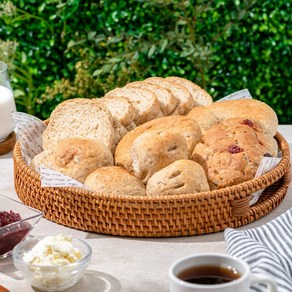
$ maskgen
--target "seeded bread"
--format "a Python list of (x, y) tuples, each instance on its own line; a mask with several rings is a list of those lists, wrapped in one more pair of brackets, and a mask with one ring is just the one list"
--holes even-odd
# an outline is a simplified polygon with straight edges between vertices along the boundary
[(187, 79), (175, 76), (171, 76), (164, 79), (181, 85), (187, 89), (190, 93), (194, 101), (196, 106), (205, 106), (209, 105), (213, 103), (213, 100), (211, 96), (203, 89), (198, 85)]
[(133, 87), (144, 88), (149, 90), (155, 94), (160, 104), (160, 107), (164, 116), (168, 115), (174, 110), (177, 105), (178, 101), (171, 91), (167, 89), (156, 84), (147, 83), (142, 81), (138, 81), (134, 82), (131, 82), (126, 85), (128, 87)]
[(210, 128), (203, 137), (201, 142), (197, 144), (193, 153), (192, 159), (202, 165), (206, 173), (211, 190), (219, 189), (225, 187), (231, 186), (254, 178), (259, 165), (264, 156), (277, 156), (278, 148), (277, 142), (270, 133), (264, 133), (264, 129), (262, 125), (255, 120), (239, 118), (231, 118), (217, 124)]
[(181, 134), (185, 139), (187, 143), (188, 151), (188, 155), (190, 158), (196, 145), (201, 139), (202, 135), (199, 125), (195, 121), (184, 116), (169, 116), (150, 121), (134, 129), (130, 132), (125, 135), (118, 144), (116, 148), (115, 155), (115, 164), (123, 167), (129, 171), (129, 172), (133, 172), (132, 162), (130, 154), (130, 150), (132, 146), (133, 141), (140, 135), (145, 132), (155, 130), (166, 130)]
[(155, 94), (148, 90), (147, 89), (137, 88), (121, 87), (123, 88), (116, 88), (108, 92), (105, 96), (106, 98), (119, 97), (124, 97), (128, 99), (137, 110), (137, 114), (134, 120), (136, 125), (140, 125), (157, 117), (157, 116), (161, 110), (160, 105), (157, 99)]
[(130, 125), (134, 120), (137, 114), (137, 110), (136, 109), (128, 99), (124, 97), (118, 97), (106, 98), (102, 97), (104, 98), (99, 98), (99, 101), (105, 104), (111, 113), (113, 117), (114, 118), (119, 121), (122, 125), (126, 127)]
[(146, 195), (149, 196), (172, 195), (176, 195), (192, 193), (197, 193), (206, 191), (210, 190), (205, 172), (201, 165), (193, 161), (189, 160), (177, 160), (159, 171), (153, 174), (148, 181), (146, 187)]
[(137, 196), (145, 196), (145, 187), (143, 183), (136, 177), (132, 175), (124, 169), (120, 167), (114, 166), (109, 166), (107, 167), (103, 167), (96, 170), (89, 174), (86, 179), (84, 183), (87, 186), (93, 189), (96, 193), (108, 195), (115, 195), (120, 196), (118, 195)]
[(276, 134), (278, 126), (278, 119), (276, 114), (270, 106), (265, 103), (258, 100), (252, 99), (241, 99), (237, 100), (229, 100), (219, 101), (212, 104), (207, 108), (213, 112), (220, 121), (225, 120), (230, 118), (241, 117), (253, 119), (258, 121), (264, 126), (265, 130), (270, 133), (274, 136)]
[(43, 165), (48, 168), (52, 169), (70, 177), (82, 183), (83, 183), (88, 175), (96, 169), (105, 166), (113, 165), (113, 155), (107, 146), (95, 140), (74, 138), (69, 138), (60, 141), (55, 147), (52, 152), (44, 151), (37, 155), (32, 160), (31, 167), (35, 169), (38, 173), (40, 165)]
[(98, 141), (108, 147), (112, 151), (114, 150), (115, 132), (113, 125), (113, 119), (111, 114), (107, 107), (101, 103), (96, 99), (82, 99), (77, 98), (66, 101), (58, 105), (52, 113), (50, 117), (49, 123), (42, 136), (43, 142), (43, 150), (52, 150), (58, 143), (60, 141), (67, 138), (86, 138)]
[(137, 137), (133, 142), (130, 155), (131, 157), (133, 167), (134, 175), (138, 178), (144, 183), (147, 183), (148, 179), (156, 172), (170, 164), (176, 160), (181, 159), (187, 159), (188, 153), (187, 144), (185, 139), (182, 135), (169, 131), (165, 131), (158, 130), (154, 131), (149, 131), (142, 134)]
[(179, 84), (169, 81), (164, 78), (158, 77), (149, 77), (144, 80), (144, 82), (151, 84), (155, 84), (167, 89), (171, 91), (178, 101), (177, 105), (171, 114), (175, 114), (186, 115), (195, 105), (195, 103), (189, 91), (184, 87)]

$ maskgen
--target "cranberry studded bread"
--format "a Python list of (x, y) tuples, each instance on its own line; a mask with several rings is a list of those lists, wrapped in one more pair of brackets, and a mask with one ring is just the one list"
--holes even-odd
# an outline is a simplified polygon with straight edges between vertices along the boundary
[(211, 190), (219, 189), (237, 184), (254, 178), (259, 165), (264, 156), (277, 156), (278, 150), (277, 142), (270, 133), (265, 133), (264, 127), (258, 122), (251, 119), (235, 118), (231, 118), (217, 124), (210, 128), (203, 137), (201, 142), (197, 144), (193, 153), (192, 159), (202, 165), (207, 175), (208, 182)]
[(133, 168), (131, 156), (131, 148), (134, 140), (140, 135), (145, 132), (155, 130), (166, 130), (181, 134), (185, 139), (187, 144), (188, 152), (188, 157), (192, 157), (191, 156), (196, 145), (201, 139), (202, 135), (199, 125), (195, 121), (184, 116), (170, 116), (164, 117), (150, 121), (136, 128), (124, 136), (119, 143), (116, 148), (115, 155), (115, 164), (123, 167), (129, 171), (129, 172), (133, 172)]
[(134, 174), (138, 178), (144, 183), (147, 183), (148, 179), (156, 172), (175, 161), (179, 159), (187, 159), (188, 153), (187, 144), (185, 138), (181, 135), (177, 133), (169, 131), (155, 130), (144, 133), (137, 137), (133, 142), (130, 153)]
[(84, 183), (87, 186), (93, 189), (96, 193), (108, 195), (115, 195), (120, 196), (118, 195), (137, 196), (145, 196), (145, 187), (143, 183), (139, 179), (122, 168), (117, 166), (110, 166), (106, 167), (103, 167), (96, 170), (89, 174), (86, 179)]
[(31, 166), (34, 170), (38, 172), (41, 165), (59, 172), (72, 178), (82, 183), (84, 182), (86, 177), (92, 172), (98, 168), (113, 165), (113, 155), (107, 146), (95, 140), (75, 138), (68, 138), (58, 142), (52, 152), (46, 150), (37, 155), (32, 159)]
[(149, 196), (172, 195), (176, 195), (192, 193), (197, 193), (206, 191), (210, 190), (205, 172), (201, 165), (195, 162), (190, 160), (183, 160), (177, 160), (159, 171), (153, 174), (148, 181), (146, 187), (146, 195)]
[(43, 149), (51, 151), (56, 145), (60, 141), (67, 138), (85, 138), (95, 140), (105, 145), (112, 151), (114, 151), (115, 145), (115, 130), (113, 126), (113, 119), (111, 114), (107, 107), (96, 99), (88, 99), (76, 98), (60, 103), (52, 112), (49, 123), (42, 136), (43, 142)]

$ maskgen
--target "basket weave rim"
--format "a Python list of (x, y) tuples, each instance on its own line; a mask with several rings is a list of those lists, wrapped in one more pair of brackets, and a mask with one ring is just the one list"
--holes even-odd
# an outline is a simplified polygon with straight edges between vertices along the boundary
[[(282, 176), (290, 166), (290, 152), (288, 143), (278, 131), (275, 137), (282, 152), (282, 157), (278, 165), (270, 171), (254, 179), (235, 185), (216, 190), (197, 193), (190, 193), (178, 195), (141, 196), (117, 195), (103, 194), (95, 192), (86, 188), (70, 187), (53, 187), (51, 188), (63, 191), (66, 193), (73, 193), (77, 195), (87, 196), (105, 200), (132, 201), (136, 203), (145, 201), (154, 202), (162, 201), (169, 202), (193, 199), (206, 198), (211, 198), (215, 196), (226, 195), (226, 193), (230, 194), (231, 196), (239, 191), (243, 191), (255, 188), (252, 192), (266, 188), (267, 187), (278, 180), (277, 173), (280, 172), (280, 176)], [(37, 181), (41, 181), (41, 176), (27, 165), (22, 156), (21, 151), (21, 146), (20, 141), (17, 141), (14, 148), (13, 155), (16, 163), (21, 167), (29, 174), (34, 177)], [(250, 197), (250, 194), (246, 195)]]

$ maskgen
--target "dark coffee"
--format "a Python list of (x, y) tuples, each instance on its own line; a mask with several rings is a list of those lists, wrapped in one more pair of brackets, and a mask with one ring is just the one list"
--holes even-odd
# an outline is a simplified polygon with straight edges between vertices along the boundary
[(205, 266), (192, 267), (181, 272), (177, 275), (177, 277), (184, 281), (191, 283), (198, 284), (210, 285), (221, 284), (233, 281), (237, 279), (241, 276), (239, 272), (235, 269), (231, 268), (216, 266), (207, 265)]

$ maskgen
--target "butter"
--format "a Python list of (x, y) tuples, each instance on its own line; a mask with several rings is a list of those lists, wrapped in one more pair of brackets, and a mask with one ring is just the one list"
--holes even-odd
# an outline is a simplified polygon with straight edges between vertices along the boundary
[(23, 255), (23, 260), (27, 263), (41, 265), (58, 266), (62, 266), (70, 264), (76, 262), (82, 258), (82, 252), (78, 248), (74, 247), (72, 241), (72, 237), (60, 234), (55, 236), (49, 236), (45, 237), (40, 241), (29, 251)]

